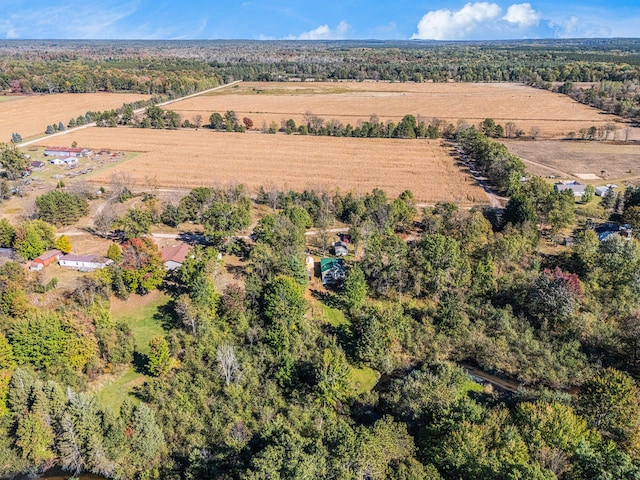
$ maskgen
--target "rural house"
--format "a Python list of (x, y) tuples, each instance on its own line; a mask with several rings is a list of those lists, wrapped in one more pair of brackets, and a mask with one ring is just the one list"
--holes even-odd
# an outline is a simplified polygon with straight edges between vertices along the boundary
[(586, 185), (573, 181), (568, 182), (563, 182), (557, 183), (553, 186), (557, 192), (572, 191), (575, 198), (576, 197), (581, 197), (585, 194)]
[(189, 246), (184, 243), (180, 243), (180, 244), (163, 248), (161, 251), (161, 256), (167, 270), (174, 270), (181, 267), (187, 257), (189, 250)]
[(75, 255), (69, 254), (67, 255), (63, 255), (59, 258), (58, 262), (61, 267), (75, 268), (81, 271), (89, 271), (104, 268), (113, 262), (112, 260), (92, 255)]
[(45, 252), (39, 256), (34, 259), (30, 264), (29, 269), (38, 271), (49, 265), (58, 261), (62, 254), (61, 250), (53, 249)]
[(322, 284), (326, 286), (342, 286), (346, 277), (345, 268), (343, 259), (333, 258), (321, 258), (320, 263)]

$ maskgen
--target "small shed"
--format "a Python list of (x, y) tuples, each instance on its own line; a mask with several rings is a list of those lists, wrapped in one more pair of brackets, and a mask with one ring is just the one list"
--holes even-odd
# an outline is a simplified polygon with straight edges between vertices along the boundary
[(44, 169), (45, 165), (45, 163), (41, 161), (32, 161), (29, 166), (30, 169), (33, 170), (40, 170)]
[(104, 268), (113, 262), (112, 260), (92, 255), (75, 255), (69, 254), (67, 255), (63, 255), (59, 258), (58, 262), (61, 267), (74, 268), (84, 271), (89, 271)]
[(53, 249), (45, 252), (33, 260), (29, 268), (32, 270), (41, 270), (45, 267), (53, 263), (57, 262), (62, 254), (61, 250)]
[(339, 258), (321, 258), (320, 263), (322, 284), (326, 286), (342, 286), (346, 277), (344, 262), (344, 260)]
[(52, 164), (57, 165), (64, 165), (67, 163), (61, 158), (55, 158), (48, 161)]
[(161, 251), (161, 256), (167, 270), (174, 270), (182, 266), (189, 252), (189, 246), (184, 243), (180, 243), (180, 244), (163, 248)]
[(307, 255), (305, 259), (305, 268), (307, 275), (308, 281), (309, 279), (310, 281), (313, 276), (315, 268), (315, 261), (314, 259), (311, 255)]
[(618, 188), (618, 186), (613, 184), (608, 184), (604, 186), (595, 187), (595, 195), (599, 196), (601, 197), (605, 195), (609, 189), (613, 189)]
[(346, 256), (348, 253), (348, 248), (346, 243), (342, 241), (338, 241), (340, 242), (334, 242), (333, 247), (334, 254), (339, 257)]

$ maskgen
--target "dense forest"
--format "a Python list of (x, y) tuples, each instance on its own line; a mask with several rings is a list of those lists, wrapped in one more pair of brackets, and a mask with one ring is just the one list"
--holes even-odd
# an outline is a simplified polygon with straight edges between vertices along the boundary
[[(548, 40), (508, 42), (432, 42), (410, 41), (401, 42), (351, 41), (317, 42), (291, 41), (254, 42), (250, 41), (195, 41), (173, 42), (151, 41), (38, 41), (5, 40), (0, 43), (0, 90), (15, 93), (32, 93), (122, 91), (167, 95), (177, 97), (236, 80), (256, 81), (313, 80), (323, 81), (347, 80), (463, 82), (521, 82), (570, 94), (580, 101), (635, 119), (639, 117), (640, 43), (637, 39), (590, 39), (586, 40)], [(574, 82), (599, 82), (599, 87), (572, 87)], [(566, 84), (558, 89), (557, 82)]]
[[(582, 479), (640, 479), (640, 408), (637, 385), (640, 306), (640, 243), (622, 232), (601, 241), (594, 230), (599, 221), (623, 221), (640, 232), (640, 187), (629, 187), (621, 195), (609, 194), (585, 213), (587, 197), (576, 202), (572, 192), (557, 192), (540, 177), (522, 183), (523, 163), (475, 127), (459, 126), (452, 139), (511, 198), (504, 211), (440, 204), (419, 211), (409, 189), (394, 199), (377, 189), (361, 197), (352, 193), (262, 190), (251, 200), (243, 187), (197, 188), (177, 202), (162, 203), (149, 191), (120, 218), (107, 208), (96, 221), (96, 234), (116, 239), (105, 253), (114, 262), (107, 268), (84, 276), (70, 292), (39, 280), (13, 261), (0, 266), (0, 477), (60, 467), (72, 475), (90, 471), (108, 478), (233, 478), (448, 479), (473, 478)], [(55, 239), (56, 225), (69, 225), (86, 213), (91, 197), (56, 190), (38, 197), (36, 218), (16, 224), (0, 220), (0, 247), (14, 247), (24, 260), (70, 240)], [(165, 333), (137, 346), (130, 325), (112, 319), (109, 299), (145, 295), (159, 288), (171, 299), (159, 313)], [(334, 225), (343, 225), (352, 242), (344, 282), (326, 290), (305, 272), (305, 250), (327, 255)], [(147, 234), (157, 224), (202, 226), (204, 234), (180, 269), (166, 274), (158, 250)], [(131, 365), (146, 378), (116, 409), (91, 394), (89, 387), (109, 372), (126, 370)], [(219, 288), (215, 285), (223, 267), (219, 252), (238, 259), (242, 268), (236, 281)], [(468, 365), (493, 373), (515, 387), (476, 383), (465, 371)], [(367, 371), (383, 375), (373, 389), (359, 389), (358, 376)], [(575, 229), (573, 247), (550, 249), (560, 234)], [(124, 186), (111, 193), (114, 201), (127, 202), (134, 194)], [(261, 210), (250, 241), (236, 235), (250, 226), (256, 210)], [(304, 233), (315, 227), (315, 242)]]

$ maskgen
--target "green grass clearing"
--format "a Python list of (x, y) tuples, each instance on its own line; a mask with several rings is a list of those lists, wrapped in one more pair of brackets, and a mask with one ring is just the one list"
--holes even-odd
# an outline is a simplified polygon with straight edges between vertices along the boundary
[(356, 368), (352, 366), (351, 373), (351, 382), (357, 393), (358, 394), (365, 393), (371, 391), (378, 381), (380, 377), (380, 373), (377, 371), (369, 367)]
[(338, 328), (343, 325), (348, 325), (350, 324), (349, 320), (345, 316), (344, 312), (336, 308), (330, 307), (321, 302), (318, 303), (321, 307), (322, 315), (323, 319), (327, 321), (331, 325), (336, 328)]
[(19, 99), (24, 98), (23, 96), (10, 96), (2, 95), (4, 96), (0, 96), (0, 102), (7, 102)]
[(96, 393), (96, 398), (101, 404), (109, 406), (116, 414), (119, 410), (126, 397), (133, 392), (134, 388), (140, 386), (146, 381), (148, 377), (141, 373), (136, 372), (132, 366), (130, 368), (118, 376), (110, 380), (102, 386), (100, 390)]
[[(131, 328), (136, 344), (136, 351), (144, 355), (149, 354), (149, 341), (155, 336), (162, 335), (166, 333), (162, 323), (162, 319), (157, 315), (160, 308), (169, 302), (170, 297), (155, 291), (152, 297), (147, 298), (143, 296), (132, 296), (128, 302), (124, 302), (117, 306), (114, 312), (112, 304), (112, 317), (114, 321), (127, 323)], [(137, 372), (132, 365), (128, 370), (109, 378), (105, 382), (96, 392), (96, 397), (102, 404), (109, 405), (116, 413), (125, 399), (135, 388), (142, 385), (148, 377), (142, 373)]]
[(467, 380), (464, 384), (461, 390), (467, 394), (467, 395), (473, 392), (474, 393), (483, 393), (484, 389), (484, 387), (480, 384), (472, 380)]
[(127, 309), (122, 309), (116, 312), (112, 312), (113, 320), (117, 322), (122, 321), (126, 322), (131, 328), (136, 344), (136, 351), (142, 354), (147, 355), (149, 351), (149, 342), (154, 336), (163, 335), (166, 333), (160, 318), (154, 318), (159, 312), (159, 308), (167, 304), (171, 298), (161, 293), (159, 297), (149, 302), (145, 303), (135, 308)]

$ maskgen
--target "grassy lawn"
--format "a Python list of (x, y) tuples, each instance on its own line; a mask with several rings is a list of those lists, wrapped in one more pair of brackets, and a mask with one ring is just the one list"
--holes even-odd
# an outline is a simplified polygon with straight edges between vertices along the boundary
[[(157, 290), (145, 296), (132, 295), (128, 301), (112, 299), (111, 311), (114, 321), (124, 321), (131, 327), (136, 345), (136, 352), (146, 356), (149, 351), (149, 340), (155, 336), (165, 334), (160, 308), (167, 304), (170, 298)], [(136, 387), (140, 386), (147, 380), (147, 376), (132, 366), (126, 370), (106, 378), (102, 384), (96, 388), (96, 397), (102, 403), (110, 406), (116, 413), (124, 400)]]
[(22, 96), (7, 96), (4, 95), (0, 96), (0, 102), (7, 102), (22, 98), (25, 98)]
[(101, 388), (97, 391), (96, 396), (97, 400), (102, 404), (111, 407), (113, 411), (117, 413), (121, 405), (127, 396), (132, 392), (134, 388), (142, 385), (146, 381), (147, 376), (141, 373), (136, 372), (132, 366), (129, 369), (105, 382)]
[[(380, 377), (380, 373), (372, 368), (368, 367), (357, 368), (352, 366), (351, 371), (351, 383), (357, 395), (371, 391), (378, 381)], [(335, 328), (345, 332), (345, 326), (350, 333), (350, 322), (342, 310), (328, 306), (319, 300), (316, 305), (320, 308), (322, 319)]]
[(462, 390), (467, 394), (472, 393), (483, 393), (484, 389), (484, 387), (480, 384), (472, 380), (468, 380), (463, 386)]
[(358, 368), (352, 367), (351, 374), (351, 381), (358, 394), (371, 391), (378, 381), (380, 377), (380, 373), (372, 368), (366, 367)]
[(166, 334), (163, 327), (162, 320), (158, 314), (160, 308), (169, 302), (171, 298), (157, 291), (144, 296), (133, 295), (129, 300), (124, 302), (116, 300), (112, 300), (112, 316), (115, 321), (124, 321), (131, 327), (136, 344), (136, 351), (145, 355), (149, 352), (148, 343), (154, 336)]
[(331, 325), (336, 328), (338, 328), (343, 325), (349, 325), (349, 321), (346, 317), (343, 311), (336, 308), (329, 307), (323, 303), (319, 302), (321, 308), (323, 319), (327, 321)]

